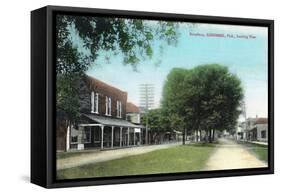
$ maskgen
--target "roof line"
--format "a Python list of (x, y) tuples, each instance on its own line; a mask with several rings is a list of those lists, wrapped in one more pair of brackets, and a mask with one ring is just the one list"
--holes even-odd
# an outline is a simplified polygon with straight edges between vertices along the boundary
[(120, 91), (121, 92), (126, 93), (127, 95), (127, 91), (124, 91), (120, 89), (115, 86), (113, 86), (105, 82), (95, 78), (94, 77), (87, 74), (85, 74), (87, 78), (88, 78), (92, 81), (96, 81), (101, 83), (107, 86), (115, 89)]

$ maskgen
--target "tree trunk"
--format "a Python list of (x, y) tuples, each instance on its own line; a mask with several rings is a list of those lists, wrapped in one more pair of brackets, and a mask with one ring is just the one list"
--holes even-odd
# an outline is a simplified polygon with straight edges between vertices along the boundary
[(182, 142), (184, 146), (185, 144), (185, 140), (186, 136), (185, 138), (186, 134), (186, 129), (184, 129), (183, 132), (183, 137)]
[(202, 140), (202, 132), (200, 128), (199, 133), (199, 139), (201, 143)]
[(212, 143), (212, 131), (213, 130), (209, 129), (208, 140), (209, 138), (209, 143)]
[(165, 134), (162, 132), (160, 132), (160, 144), (164, 143), (164, 138)]
[(213, 129), (212, 140), (213, 142), (215, 139), (215, 129)]

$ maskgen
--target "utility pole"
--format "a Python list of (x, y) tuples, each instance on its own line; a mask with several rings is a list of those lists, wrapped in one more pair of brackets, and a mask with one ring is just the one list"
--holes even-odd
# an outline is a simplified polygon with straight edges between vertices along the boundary
[(242, 114), (244, 117), (246, 122), (247, 117), (246, 112), (246, 107), (245, 100), (243, 100), (242, 103), (241, 107), (242, 105)]
[(242, 111), (242, 114), (245, 120), (244, 122), (245, 122), (244, 126), (241, 126), (244, 128), (243, 131), (243, 139), (248, 137), (245, 137), (248, 135), (245, 134), (244, 136), (244, 133), (247, 133), (245, 131), (249, 130), (248, 129), (248, 128), (247, 124), (248, 126), (247, 122), (246, 107), (245, 100), (243, 99), (241, 107)]
[(140, 84), (139, 88), (140, 94), (140, 106), (144, 108), (144, 112), (146, 115), (146, 127), (145, 142), (146, 144), (150, 143), (148, 141), (148, 121), (147, 114), (149, 109), (153, 107), (154, 103), (154, 85), (152, 84)]

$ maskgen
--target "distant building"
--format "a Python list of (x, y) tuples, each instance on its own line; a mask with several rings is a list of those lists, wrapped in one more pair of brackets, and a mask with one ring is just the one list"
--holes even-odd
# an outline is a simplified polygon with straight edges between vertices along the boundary
[(241, 139), (251, 141), (258, 141), (267, 142), (268, 140), (268, 119), (266, 118), (257, 117), (255, 118), (247, 118), (246, 121), (242, 122), (239, 123), (238, 128), (239, 139)]
[(142, 126), (140, 125), (141, 121), (141, 112), (139, 107), (138, 107), (134, 104), (130, 102), (127, 102), (126, 111), (126, 120), (136, 125), (141, 127), (136, 127), (133, 129), (135, 134), (136, 134), (136, 140), (135, 144), (139, 145), (144, 143), (144, 138), (145, 134), (143, 129), (142, 131), (141, 128)]
[(267, 142), (268, 140), (268, 119), (266, 118), (257, 118), (256, 121), (255, 121), (252, 129), (250, 129), (249, 133), (248, 133), (250, 137), (249, 136), (250, 140), (254, 141), (258, 141)]
[(140, 122), (141, 116), (141, 111), (139, 107), (138, 107), (134, 104), (130, 102), (127, 102), (126, 111), (126, 120), (127, 120), (135, 124), (140, 124), (141, 120)]

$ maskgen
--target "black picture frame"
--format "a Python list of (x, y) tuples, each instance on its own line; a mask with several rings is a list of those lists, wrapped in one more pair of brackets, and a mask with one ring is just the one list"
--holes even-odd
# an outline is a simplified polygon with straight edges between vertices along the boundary
[[(132, 11), (101, 9), (52, 6), (47, 6), (31, 12), (31, 182), (38, 185), (48, 188), (66, 187), (96, 185), (114, 184), (144, 182), (207, 178), (236, 176), (249, 175), (270, 174), (274, 174), (274, 21), (270, 20), (239, 18), (194, 15), (159, 13)], [(56, 160), (55, 123), (56, 114), (55, 107), (55, 53), (55, 22), (54, 17), (57, 13), (84, 15), (107, 16), (114, 16), (118, 17), (163, 20), (196, 22), (200, 23), (225, 24), (255, 26), (263, 26), (268, 28), (268, 120), (269, 118), (268, 127), (269, 139), (268, 168), (258, 168), (231, 170), (223, 170), (167, 174), (142, 175), (115, 177), (91, 178), (84, 179), (56, 180), (55, 175), (56, 167), (55, 158)]]

